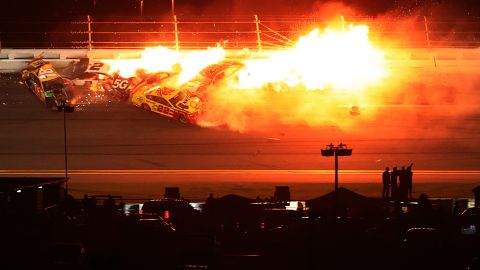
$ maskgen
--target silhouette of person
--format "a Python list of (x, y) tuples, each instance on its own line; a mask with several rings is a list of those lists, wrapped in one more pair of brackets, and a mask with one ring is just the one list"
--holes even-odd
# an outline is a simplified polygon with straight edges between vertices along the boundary
[(82, 201), (82, 204), (84, 208), (85, 213), (89, 214), (90, 213), (93, 211), (97, 203), (95, 198), (94, 197), (90, 197), (86, 194), (84, 194), (84, 197)]
[(406, 174), (406, 170), (404, 166), (403, 165), (401, 169), (398, 173), (399, 177), (398, 197), (398, 198), (400, 201), (404, 201), (406, 200), (407, 188)]
[(213, 193), (210, 193), (208, 198), (206, 200), (206, 204), (211, 204), (213, 201), (214, 200)]
[(213, 196), (213, 193), (210, 193), (208, 198), (206, 199), (204, 207), (204, 211), (207, 212), (211, 211), (213, 203), (214, 203), (215, 199)]
[(386, 167), (386, 168), (382, 175), (383, 189), (382, 194), (382, 198), (387, 200), (389, 199), (390, 185), (390, 176), (389, 167)]
[(107, 197), (107, 198), (103, 203), (104, 206), (110, 211), (114, 212), (115, 210), (115, 201), (111, 195), (109, 194)]
[(297, 209), (297, 211), (302, 212), (303, 212), (304, 209), (303, 204), (302, 202), (298, 202)]
[(475, 207), (480, 207), (480, 186), (476, 186), (472, 191), (474, 194), (475, 203)]
[(433, 212), (433, 210), (432, 205), (427, 195), (423, 193), (419, 196), (418, 200), (418, 204), (417, 208), (418, 212), (418, 216), (423, 218), (426, 219), (430, 219)]
[(398, 186), (397, 182), (398, 172), (397, 167), (393, 167), (392, 171), (390, 175), (390, 182), (391, 194), (391, 198), (396, 201), (397, 199), (398, 190)]
[(412, 163), (407, 167), (406, 174), (406, 180), (407, 190), (408, 200), (410, 201), (412, 198), (413, 180), (413, 174), (412, 169), (413, 163)]
[(79, 209), (77, 203), (74, 198), (71, 194), (67, 194), (64, 201), (65, 214), (70, 217), (73, 217), (78, 215), (79, 213)]
[(83, 201), (82, 199), (82, 204), (84, 211), (88, 211), (87, 208), (88, 210), (90, 201), (87, 194), (84, 194)]

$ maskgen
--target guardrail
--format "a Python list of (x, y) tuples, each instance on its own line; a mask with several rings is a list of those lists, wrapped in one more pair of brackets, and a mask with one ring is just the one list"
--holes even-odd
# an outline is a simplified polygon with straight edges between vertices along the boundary
[(341, 17), (333, 19), (324, 17), (297, 17), (291, 16), (261, 17), (254, 15), (250, 17), (243, 17), (227, 20), (204, 18), (177, 18), (132, 17), (98, 18), (87, 17), (80, 21), (46, 21), (24, 20), (1, 22), (0, 35), (0, 48), (40, 48), (113, 49), (135, 49), (160, 45), (176, 49), (202, 49), (219, 45), (228, 49), (246, 49), (257, 50), (290, 47), (301, 32), (306, 33), (314, 27), (345, 27), (349, 24), (365, 24), (369, 26), (371, 38), (391, 41), (391, 46), (399, 48), (468, 48), (480, 47), (480, 20), (448, 21), (430, 20), (426, 17), (407, 21), (383, 20), (364, 17), (345, 18)]
[[(90, 50), (86, 49), (4, 49), (0, 51), (0, 73), (17, 72), (24, 68), (30, 60), (41, 55), (55, 66), (60, 68), (65, 67), (75, 59), (87, 57), (91, 59), (124, 59), (139, 58), (143, 49), (94, 49)], [(477, 72), (480, 67), (480, 48), (475, 49), (451, 48), (396, 48), (386, 51), (385, 59), (393, 66), (398, 65), (402, 67), (410, 66), (413, 67), (431, 67), (446, 68), (464, 66), (470, 67), (464, 70), (470, 72)], [(238, 50), (227, 50), (227, 57), (233, 59), (239, 57)], [(254, 57), (265, 57), (264, 53), (268, 54), (268, 50), (264, 49), (263, 52), (254, 52)]]
[(86, 57), (93, 59), (138, 58), (143, 48), (161, 45), (172, 49), (183, 50), (203, 49), (220, 45), (233, 56), (240, 50), (247, 49), (261, 56), (263, 51), (290, 47), (301, 34), (305, 34), (316, 27), (323, 29), (327, 27), (346, 28), (350, 24), (367, 24), (370, 29), (370, 38), (376, 41), (382, 41), (382, 48), (387, 50), (386, 60), (403, 62), (409, 61), (410, 65), (425, 66), (428, 61), (440, 66), (457, 65), (459, 61), (468, 61), (476, 66), (480, 59), (480, 21), (446, 21), (430, 20), (426, 17), (406, 21), (380, 20), (367, 17), (342, 18), (287, 16), (263, 17), (254, 15), (247, 17), (237, 17), (233, 19), (203, 18), (177, 18), (139, 17), (93, 18), (89, 16), (80, 21), (46, 21), (21, 18), (17, 21), (0, 22), (0, 72), (17, 71), (24, 67), (28, 60), (41, 55), (58, 67), (66, 66), (71, 60)]

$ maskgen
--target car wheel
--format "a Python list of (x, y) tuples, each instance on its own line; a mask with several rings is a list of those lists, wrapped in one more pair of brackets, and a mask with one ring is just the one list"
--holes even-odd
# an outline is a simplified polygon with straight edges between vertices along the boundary
[(44, 94), (44, 93), (41, 88), (36, 82), (32, 82), (32, 86), (31, 89), (34, 94), (43, 102), (46, 102), (46, 98)]
[(46, 106), (53, 111), (59, 110), (57, 108), (57, 106), (55, 102), (52, 98), (45, 98), (45, 102), (44, 100)]
[(190, 123), (187, 118), (186, 118), (184, 114), (180, 114), (178, 117), (178, 120), (182, 123), (186, 124)]
[(145, 103), (144, 102), (141, 106), (141, 108), (147, 111), (151, 111), (151, 109), (149, 105)]

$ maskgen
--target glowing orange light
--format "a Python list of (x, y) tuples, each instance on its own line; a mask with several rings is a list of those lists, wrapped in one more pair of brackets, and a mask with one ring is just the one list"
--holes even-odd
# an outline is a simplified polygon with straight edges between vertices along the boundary
[(383, 62), (383, 53), (368, 41), (368, 26), (350, 26), (346, 31), (335, 31), (327, 28), (323, 33), (318, 29), (313, 30), (307, 35), (300, 38), (293, 49), (271, 52), (269, 58), (245, 61), (246, 68), (240, 73), (238, 83), (239, 88), (261, 87), (273, 82), (286, 84), (290, 87), (300, 87), (310, 90), (330, 88), (344, 90), (356, 90), (361, 89), (373, 81), (385, 76), (386, 72)]
[[(334, 123), (346, 126), (352, 117), (365, 117), (364, 107), (371, 99), (367, 93), (372, 85), (379, 85), (389, 72), (385, 66), (383, 52), (371, 43), (368, 36), (368, 27), (351, 25), (345, 29), (315, 29), (308, 34), (300, 38), (294, 46), (279, 50), (265, 51), (258, 58), (256, 54), (247, 54), (248, 59), (240, 60), (244, 66), (226, 80), (215, 81), (208, 90), (207, 101), (203, 103), (202, 114), (197, 123), (206, 127), (224, 125), (240, 131), (255, 127), (248, 123), (264, 124), (274, 120), (286, 124), (330, 125)], [(136, 69), (142, 69), (147, 72), (166, 71), (173, 71), (180, 74), (176, 77), (173, 87), (182, 88), (204, 68), (226, 59), (226, 51), (220, 47), (201, 51), (177, 51), (161, 47), (145, 49), (141, 58), (137, 59), (105, 61), (112, 67), (111, 72), (118, 71), (124, 77), (135, 76)]]
[(226, 52), (221, 48), (213, 48), (201, 51), (179, 52), (161, 46), (153, 48), (146, 48), (139, 59), (127, 59), (103, 60), (110, 65), (110, 73), (117, 72), (123, 77), (127, 78), (135, 76), (137, 70), (141, 69), (149, 73), (160, 71), (169, 71), (180, 72), (178, 79), (178, 83), (179, 85), (186, 82), (191, 79), (206, 66), (216, 63), (225, 58)]

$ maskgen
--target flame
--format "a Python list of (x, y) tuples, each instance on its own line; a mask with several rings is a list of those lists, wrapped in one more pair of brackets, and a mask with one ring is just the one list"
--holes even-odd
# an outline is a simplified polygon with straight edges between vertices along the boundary
[(302, 87), (309, 90), (332, 88), (346, 90), (356, 90), (361, 89), (370, 83), (386, 75), (386, 70), (383, 63), (384, 54), (368, 41), (368, 26), (354, 26), (350, 25), (346, 31), (335, 31), (329, 28), (322, 32), (317, 28), (311, 31), (308, 35), (301, 37), (293, 49), (272, 53), (268, 59), (245, 61), (246, 68), (239, 75), (239, 88), (261, 87), (273, 82), (281, 82), (291, 87)]
[(191, 79), (206, 66), (216, 63), (225, 58), (226, 54), (222, 48), (212, 48), (202, 51), (184, 52), (180, 52), (160, 46), (153, 48), (146, 48), (142, 53), (141, 57), (137, 59), (125, 59), (103, 60), (110, 65), (110, 73), (118, 72), (123, 77), (127, 78), (136, 76), (136, 71), (141, 69), (148, 73), (163, 71), (180, 72), (178, 79), (178, 83), (181, 84), (186, 82)]
[[(329, 125), (333, 123), (348, 125), (353, 115), (364, 114), (360, 107), (369, 102), (369, 88), (375, 88), (389, 73), (384, 63), (384, 53), (373, 45), (368, 38), (368, 27), (363, 25), (351, 25), (344, 29), (315, 29), (299, 39), (293, 47), (278, 50), (263, 52), (259, 58), (252, 52), (241, 63), (245, 66), (238, 71), (234, 78), (209, 88), (203, 116), (199, 121), (199, 125), (208, 126), (227, 125), (236, 130), (245, 130), (256, 127), (249, 124), (253, 122), (260, 125), (275, 121), (287, 124)], [(179, 71), (178, 86), (190, 80), (204, 68), (211, 64), (217, 63), (226, 58), (226, 52), (221, 48), (213, 48), (201, 51), (180, 52), (162, 47), (144, 49), (141, 59), (117, 60), (105, 61), (110, 64), (112, 72), (116, 71), (125, 77), (135, 76), (135, 70), (142, 69), (148, 72), (163, 71)]]
[(357, 123), (357, 118), (367, 119), (374, 116), (374, 111), (368, 108), (369, 103), (376, 102), (378, 89), (384, 91), (383, 80), (389, 73), (384, 60), (384, 53), (369, 42), (367, 26), (350, 26), (344, 30), (336, 30), (328, 28), (323, 32), (316, 28), (305, 36), (300, 38), (293, 48), (264, 53), (266, 58), (243, 60), (244, 68), (238, 72), (236, 80), (228, 80), (222, 85), (209, 90), (209, 97), (200, 126), (215, 126), (226, 125), (237, 131), (264, 130), (278, 124), (291, 125), (306, 124), (312, 126), (335, 126), (346, 129)]

